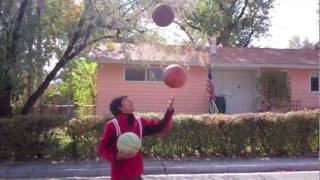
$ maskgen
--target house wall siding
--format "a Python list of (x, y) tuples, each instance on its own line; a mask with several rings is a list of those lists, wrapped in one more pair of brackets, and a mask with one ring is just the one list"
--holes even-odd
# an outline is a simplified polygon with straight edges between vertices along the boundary
[(137, 112), (164, 112), (167, 106), (169, 98), (173, 95), (176, 95), (175, 107), (176, 113), (186, 113), (199, 114), (207, 112), (208, 100), (208, 93), (206, 92), (207, 72), (203, 67), (195, 66), (191, 66), (187, 71), (187, 81), (184, 87), (177, 89), (172, 89), (165, 86), (163, 82), (148, 82), (144, 81), (142, 82), (124, 81), (124, 73), (125, 65), (121, 64), (101, 64), (98, 65), (98, 81), (97, 83), (98, 93), (96, 101), (96, 114), (101, 115), (109, 113), (109, 104), (114, 97), (124, 95), (128, 95), (133, 101)]
[(320, 107), (319, 102), (319, 97), (320, 93), (318, 92), (312, 92), (311, 90), (311, 86), (310, 77), (312, 73), (316, 73), (320, 71), (316, 70), (308, 69), (288, 69), (288, 74), (290, 78), (291, 90), (292, 99), (295, 100), (301, 100), (302, 106), (302, 108), (313, 108)]
[[(291, 92), (291, 99), (294, 100), (301, 100), (301, 107), (304, 108), (319, 108), (320, 106), (320, 92), (312, 92), (311, 90), (310, 77), (312, 73), (316, 73), (320, 71), (316, 69), (279, 69), (287, 72), (290, 84)], [(267, 71), (272, 69), (269, 68), (262, 68), (261, 72)]]

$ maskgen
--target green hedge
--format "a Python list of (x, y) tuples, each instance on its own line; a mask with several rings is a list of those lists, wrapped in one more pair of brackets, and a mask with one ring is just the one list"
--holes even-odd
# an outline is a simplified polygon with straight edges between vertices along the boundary
[(107, 121), (105, 120), (111, 119), (111, 116), (88, 116), (84, 117), (80, 117), (71, 119), (69, 123), (67, 125), (67, 134), (72, 140), (71, 147), (70, 156), (76, 159), (91, 159), (95, 157), (96, 157), (96, 150), (99, 139), (100, 136), (103, 131), (104, 125)]
[(319, 120), (320, 110), (315, 111), (293, 112), (285, 114), (275, 114), (271, 113), (257, 114), (227, 115), (212, 115), (190, 116), (183, 115), (175, 117), (175, 122), (173, 127), (171, 133), (161, 138), (149, 138), (144, 141), (144, 152), (149, 156), (171, 157), (178, 156), (200, 156), (247, 157), (261, 157), (298, 156), (312, 154), (319, 150)]
[[(256, 113), (236, 115), (179, 115), (175, 116), (173, 126), (170, 132), (165, 135), (155, 136), (145, 138), (143, 142), (144, 152), (145, 156), (151, 158), (199, 157), (272, 157), (313, 155), (319, 151), (319, 124), (320, 110), (305, 110), (307, 111), (292, 112), (284, 114), (268, 113)], [(0, 158), (5, 159), (10, 157), (16, 159), (28, 159), (36, 157), (44, 157), (56, 159), (66, 158), (87, 159), (95, 158), (97, 144), (106, 120), (112, 118), (109, 116), (89, 116), (87, 117), (75, 118), (67, 122), (65, 119), (56, 117), (36, 117), (19, 117), (11, 119), (0, 119)], [(149, 117), (160, 118), (163, 114), (150, 113), (146, 113), (142, 116)]]
[(0, 118), (0, 160), (7, 159), (19, 160), (35, 158), (42, 158), (49, 154), (53, 154), (57, 152), (59, 148), (60, 142), (55, 133), (56, 129), (65, 125), (66, 119), (62, 116), (49, 117), (31, 116), (19, 116), (12, 118)]

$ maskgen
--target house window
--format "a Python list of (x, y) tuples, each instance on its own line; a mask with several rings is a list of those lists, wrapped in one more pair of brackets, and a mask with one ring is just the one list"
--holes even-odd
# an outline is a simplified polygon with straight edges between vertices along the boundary
[(145, 68), (143, 67), (129, 67), (125, 69), (125, 80), (130, 81), (145, 81), (146, 77), (145, 79)]
[(150, 81), (162, 81), (163, 79), (163, 70), (159, 68), (151, 68), (147, 69), (147, 80)]
[(311, 77), (311, 91), (319, 91), (319, 74), (312, 74)]
[(125, 80), (128, 81), (162, 81), (163, 79), (163, 70), (159, 68), (151, 67), (152, 68), (138, 67), (126, 67), (125, 72)]

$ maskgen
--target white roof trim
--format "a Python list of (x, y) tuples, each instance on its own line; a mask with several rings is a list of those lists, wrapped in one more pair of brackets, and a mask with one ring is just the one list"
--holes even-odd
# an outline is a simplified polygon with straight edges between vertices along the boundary
[(172, 61), (161, 61), (155, 60), (149, 61), (137, 60), (133, 60), (129, 61), (121, 59), (121, 60), (103, 59), (104, 60), (101, 59), (97, 60), (92, 60), (98, 63), (105, 64), (141, 64), (139, 63), (143, 62), (143, 64), (156, 64), (163, 65), (176, 64), (184, 65), (200, 66), (204, 66), (199, 62), (194, 62)]
[[(320, 69), (320, 64), (268, 64), (248, 63), (220, 63), (210, 62), (214, 67), (223, 68), (250, 68), (248, 69), (257, 68), (287, 68), (306, 69)], [(144, 64), (157, 64), (161, 65), (178, 64), (182, 65), (201, 66), (206, 66), (197, 61), (193, 62), (187, 62), (167, 61), (149, 61), (137, 60), (133, 60), (130, 62), (126, 60), (122, 59), (117, 60), (109, 59), (99, 59), (97, 60), (92, 60), (102, 64), (106, 63), (111, 64), (140, 64), (140, 62), (144, 62)]]
[(230, 67), (230, 68), (235, 67), (239, 67), (246, 68), (244, 67), (251, 68), (289, 68), (306, 69), (320, 69), (320, 64), (300, 64), (264, 64), (246, 63), (213, 63), (215, 62), (211, 63), (214, 67)]

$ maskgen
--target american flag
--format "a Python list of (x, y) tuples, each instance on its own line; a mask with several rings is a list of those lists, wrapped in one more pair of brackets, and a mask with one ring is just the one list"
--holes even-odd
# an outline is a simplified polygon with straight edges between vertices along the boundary
[(209, 101), (212, 102), (210, 101), (215, 101), (215, 92), (214, 85), (211, 72), (211, 68), (209, 67), (208, 75), (207, 86), (207, 90), (210, 96), (210, 97)]

